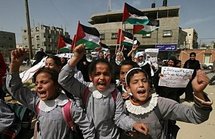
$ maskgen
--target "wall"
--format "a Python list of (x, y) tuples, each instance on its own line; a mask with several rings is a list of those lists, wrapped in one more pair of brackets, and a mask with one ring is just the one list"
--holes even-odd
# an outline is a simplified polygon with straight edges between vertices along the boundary
[(210, 55), (210, 57), (209, 62), (212, 63), (215, 61), (215, 50), (213, 49), (206, 49), (208, 50), (204, 49), (192, 49), (188, 50), (185, 50), (181, 51), (179, 55), (179, 58), (182, 62), (182, 66), (185, 62), (185, 61), (189, 59), (189, 55), (191, 52), (195, 52), (196, 54), (196, 59), (199, 60), (200, 64), (204, 64), (205, 60), (205, 55)]

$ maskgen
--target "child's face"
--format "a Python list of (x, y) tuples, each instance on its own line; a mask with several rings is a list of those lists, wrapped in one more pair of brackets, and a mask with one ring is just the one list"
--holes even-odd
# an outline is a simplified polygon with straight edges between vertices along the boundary
[(139, 72), (139, 73), (134, 74), (134, 76), (132, 76), (129, 84), (127, 87), (127, 90), (131, 92), (134, 99), (131, 100), (138, 104), (140, 105), (146, 102), (150, 95), (149, 89), (150, 91), (150, 86), (146, 77), (144, 73), (143, 72)]
[(55, 61), (51, 58), (47, 58), (45, 62), (45, 67), (52, 69), (54, 69), (58, 71), (60, 71), (60, 67), (57, 65), (56, 65)]
[(57, 96), (56, 89), (56, 85), (52, 79), (51, 80), (51, 75), (47, 73), (43, 72), (42, 72), (37, 75), (35, 85), (36, 83), (36, 90), (37, 94), (41, 100), (44, 100), (42, 101), (47, 100), (53, 99)]
[(123, 60), (123, 55), (119, 53), (119, 54), (116, 55), (116, 60), (121, 61)]
[(122, 65), (120, 69), (120, 74), (119, 79), (120, 77), (120, 83), (124, 85), (125, 85), (125, 76), (128, 71), (132, 68), (132, 65)]
[(111, 75), (110, 70), (107, 64), (103, 63), (98, 63), (96, 66), (96, 71), (90, 75), (90, 79), (93, 83), (97, 90), (101, 92), (105, 91), (109, 86), (111, 81)]
[(168, 60), (167, 65), (170, 67), (174, 67), (175, 64), (173, 60)]

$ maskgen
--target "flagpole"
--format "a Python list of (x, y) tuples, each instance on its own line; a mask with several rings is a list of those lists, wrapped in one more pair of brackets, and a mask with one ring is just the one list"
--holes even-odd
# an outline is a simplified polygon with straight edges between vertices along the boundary
[(77, 31), (76, 29), (76, 34), (74, 36), (73, 43), (74, 41), (72, 48), (72, 53), (73, 51), (73, 50), (76, 46), (76, 38), (77, 40), (78, 31), (80, 24), (80, 19), (78, 22)]
[[(123, 20), (121, 26), (120, 38), (119, 49), (118, 47), (119, 51), (122, 43), (120, 42), (122, 41), (121, 37), (123, 29)], [(125, 0), (124, 2), (123, 10), (122, 17), (124, 15), (125, 5)]]
[(33, 57), (32, 42), (31, 35), (31, 31), (30, 20), (29, 11), (28, 0), (25, 0), (25, 4), (26, 16), (27, 28), (27, 32), (28, 36), (27, 34), (28, 39), (29, 51), (29, 59), (32, 59)]

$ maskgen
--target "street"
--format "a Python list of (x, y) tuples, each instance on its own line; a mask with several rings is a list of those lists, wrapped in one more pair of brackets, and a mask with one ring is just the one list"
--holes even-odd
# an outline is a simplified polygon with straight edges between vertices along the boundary
[[(187, 123), (181, 122), (177, 122), (177, 124), (180, 128), (179, 132), (178, 133), (177, 139), (214, 139), (215, 137), (215, 112), (213, 109), (212, 111), (209, 118), (206, 122), (203, 123), (198, 125)], [(208, 95), (210, 99), (214, 102), (215, 100), (215, 85), (208, 85), (205, 91)], [(210, 78), (215, 74), (213, 73), (208, 74), (209, 79)], [(184, 104), (191, 105), (190, 103), (184, 102), (183, 102)], [(213, 103), (212, 107), (215, 108), (215, 104)]]

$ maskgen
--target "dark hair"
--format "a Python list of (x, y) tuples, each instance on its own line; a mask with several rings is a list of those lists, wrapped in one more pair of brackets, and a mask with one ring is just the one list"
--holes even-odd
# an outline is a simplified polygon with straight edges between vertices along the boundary
[(151, 85), (151, 80), (150, 80), (148, 75), (146, 71), (140, 68), (132, 68), (131, 70), (127, 72), (126, 79), (126, 83), (129, 87), (129, 85), (131, 78), (135, 75), (133, 74), (141, 73), (139, 72), (145, 73), (143, 74), (147, 77), (146, 78)]
[(190, 54), (190, 58), (193, 54), (193, 56), (196, 56), (196, 53), (195, 52), (191, 52)]
[(177, 58), (174, 56), (170, 56), (168, 60), (169, 61), (170, 60), (174, 62), (174, 66), (176, 66), (177, 62)]
[(181, 61), (182, 60), (177, 60), (176, 64), (180, 63)]
[[(109, 69), (109, 70), (112, 78), (113, 74), (113, 70), (112, 66), (108, 60), (106, 59), (98, 59), (96, 60), (91, 62), (88, 69), (88, 74), (91, 75), (95, 72), (96, 72), (96, 66), (98, 63), (102, 63), (107, 65)], [(112, 83), (115, 81), (111, 81)]]
[(48, 59), (49, 58), (53, 59), (56, 65), (58, 66), (62, 66), (61, 60), (60, 57), (52, 55), (50, 55), (46, 58)]
[(131, 65), (133, 67), (131, 68), (139, 67), (139, 65), (135, 62), (131, 60), (123, 60), (120, 65), (120, 70), (122, 66), (127, 65)]
[(33, 82), (35, 83), (36, 82), (36, 78), (38, 74), (42, 73), (46, 73), (51, 75), (51, 80), (52, 78), (53, 82), (58, 84), (58, 72), (54, 69), (52, 69), (44, 67), (42, 68), (40, 68), (33, 76)]

